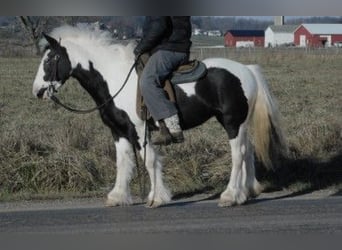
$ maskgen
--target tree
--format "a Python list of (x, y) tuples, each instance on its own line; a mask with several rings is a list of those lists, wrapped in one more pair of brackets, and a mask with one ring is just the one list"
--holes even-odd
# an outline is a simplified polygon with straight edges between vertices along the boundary
[(40, 46), (39, 45), (39, 41), (47, 23), (48, 19), (48, 17), (41, 16), (37, 17), (33, 16), (19, 16), (18, 19), (20, 23), (22, 28), (25, 32), (27, 36), (30, 40), (34, 46), (36, 56), (41, 54)]

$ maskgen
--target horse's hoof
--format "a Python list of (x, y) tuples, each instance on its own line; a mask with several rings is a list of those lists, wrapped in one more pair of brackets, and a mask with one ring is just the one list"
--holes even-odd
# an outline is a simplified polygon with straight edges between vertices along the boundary
[(107, 207), (113, 207), (118, 206), (120, 205), (116, 203), (112, 200), (107, 199), (105, 202), (104, 206)]
[(246, 202), (247, 201), (247, 197), (246, 192), (245, 192), (240, 189), (228, 189), (222, 193), (220, 198), (219, 205), (221, 207), (229, 207), (237, 205), (240, 205)]
[(132, 201), (129, 199), (125, 200), (121, 200), (109, 198), (107, 198), (107, 200), (105, 202), (105, 207), (110, 207), (123, 206), (125, 206), (123, 207), (132, 205)]
[(147, 208), (157, 208), (161, 206), (162, 205), (164, 204), (162, 202), (158, 202), (153, 200), (151, 200), (147, 202), (145, 206)]
[(230, 200), (220, 200), (218, 204), (219, 207), (231, 207), (236, 205), (236, 202), (234, 202)]

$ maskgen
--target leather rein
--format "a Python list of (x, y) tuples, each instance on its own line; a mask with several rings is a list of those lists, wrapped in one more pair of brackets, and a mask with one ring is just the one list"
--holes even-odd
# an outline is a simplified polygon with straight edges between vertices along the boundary
[[(70, 107), (63, 103), (54, 95), (57, 91), (53, 83), (53, 80), (50, 80), (50, 83), (47, 89), (47, 94), (49, 98), (57, 104), (69, 111), (74, 113), (81, 114), (86, 114), (102, 108), (119, 95), (126, 85), (132, 72), (138, 63), (139, 57), (137, 57), (130, 69), (128, 74), (126, 77), (124, 82), (120, 88), (112, 97), (108, 99), (102, 104), (90, 109), (84, 110), (77, 109)], [(138, 177), (140, 193), (140, 197), (142, 202), (144, 201), (146, 182), (145, 176), (142, 169), (139, 164), (137, 150), (134, 145), (133, 149), (135, 157), (135, 162), (137, 167), (138, 173)], [(144, 141), (143, 145), (144, 151), (143, 165), (146, 166), (146, 158), (147, 132), (148, 128), (145, 121), (144, 136)], [(54, 58), (56, 65), (54, 68), (54, 72), (53, 73), (56, 80), (57, 78), (59, 55)]]
[[(85, 114), (93, 112), (102, 108), (119, 95), (126, 85), (132, 72), (135, 67), (137, 63), (137, 61), (135, 61), (131, 67), (127, 76), (124, 82), (120, 88), (112, 97), (108, 99), (103, 103), (93, 108), (88, 109), (84, 110), (78, 109), (73, 108), (63, 103), (59, 100), (57, 96), (53, 95), (58, 92), (57, 91), (54, 85), (52, 79), (47, 89), (47, 93), (48, 97), (58, 105), (62, 107), (71, 112), (79, 114)], [(57, 78), (57, 70), (59, 57), (55, 59), (56, 63), (56, 67), (54, 69), (54, 73), (56, 80)]]

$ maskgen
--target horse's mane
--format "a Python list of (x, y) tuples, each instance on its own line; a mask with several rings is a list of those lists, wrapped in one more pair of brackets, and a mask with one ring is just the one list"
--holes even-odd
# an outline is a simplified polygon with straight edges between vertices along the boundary
[(111, 33), (108, 31), (91, 29), (90, 27), (84, 26), (72, 26), (67, 25), (56, 28), (49, 34), (58, 41), (60, 40), (62, 45), (67, 42), (71, 42), (87, 49), (91, 48), (94, 50), (106, 50), (107, 53), (115, 52), (115, 56), (119, 56), (123, 59), (132, 59), (133, 55), (132, 53), (135, 42), (131, 42), (127, 45), (122, 44), (113, 38)]

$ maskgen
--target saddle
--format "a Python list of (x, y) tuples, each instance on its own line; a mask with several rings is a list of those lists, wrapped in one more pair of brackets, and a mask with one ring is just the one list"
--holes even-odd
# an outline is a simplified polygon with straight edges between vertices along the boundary
[[(166, 93), (167, 98), (171, 101), (177, 103), (177, 101), (173, 85), (175, 84), (179, 84), (193, 82), (201, 78), (206, 75), (207, 69), (204, 63), (200, 61), (196, 60), (192, 60), (185, 64), (178, 67), (173, 73), (170, 78), (165, 81), (163, 85), (163, 88)], [(137, 89), (136, 108), (138, 116), (143, 120), (147, 120), (151, 119), (151, 115), (150, 115), (142, 97), (140, 89), (139, 84), (137, 84)], [(138, 82), (139, 82), (142, 71), (149, 58), (148, 54), (141, 55), (137, 64), (136, 69), (138, 76)]]

